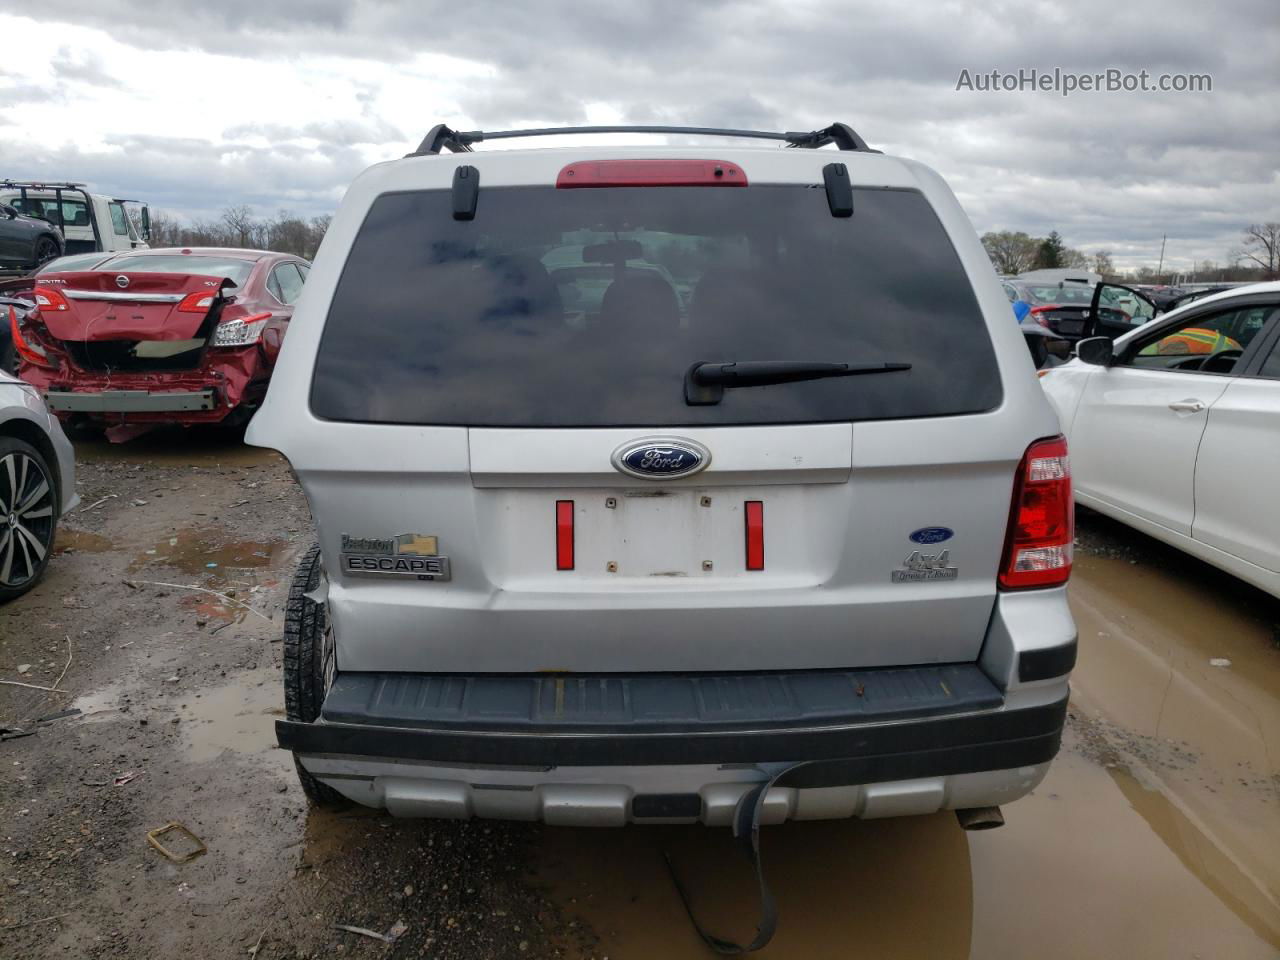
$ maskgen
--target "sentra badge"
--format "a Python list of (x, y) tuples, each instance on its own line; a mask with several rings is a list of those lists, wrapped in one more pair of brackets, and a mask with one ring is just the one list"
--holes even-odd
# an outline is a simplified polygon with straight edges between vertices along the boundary
[(403, 576), (425, 581), (447, 581), (451, 577), (449, 559), (438, 554), (438, 540), (437, 536), (409, 533), (390, 538), (354, 537), (342, 534), (341, 564), (344, 573), (354, 576)]
[(891, 582), (896, 583), (947, 580), (955, 580), (958, 575), (958, 568), (950, 564), (949, 549), (937, 554), (928, 554), (921, 551), (914, 551), (905, 559), (903, 568), (891, 570)]

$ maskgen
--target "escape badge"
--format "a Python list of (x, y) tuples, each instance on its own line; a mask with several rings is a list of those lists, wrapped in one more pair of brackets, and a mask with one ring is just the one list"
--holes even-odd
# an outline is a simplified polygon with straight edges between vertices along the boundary
[(891, 582), (896, 583), (947, 580), (955, 580), (958, 575), (958, 567), (950, 565), (949, 550), (944, 550), (938, 554), (927, 554), (917, 550), (912, 552), (906, 559), (902, 568), (891, 571)]
[(409, 533), (390, 538), (353, 537), (346, 534), (342, 535), (341, 567), (345, 574), (355, 576), (376, 576), (409, 577), (425, 581), (448, 581), (451, 577), (449, 559), (438, 554), (438, 540), (437, 536)]

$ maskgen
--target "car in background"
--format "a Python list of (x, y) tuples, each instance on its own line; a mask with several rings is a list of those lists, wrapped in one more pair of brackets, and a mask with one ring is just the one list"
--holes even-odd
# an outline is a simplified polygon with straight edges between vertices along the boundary
[(49, 564), (58, 519), (77, 503), (73, 451), (57, 419), (48, 412), (36, 389), (0, 369), (0, 604), (14, 599), (34, 586)]
[(1072, 343), (1085, 335), (1085, 322), (1094, 287), (1087, 282), (1072, 280), (1047, 281), (1043, 282), (1029, 281), (1021, 277), (1014, 277), (1003, 281), (1006, 294), (1012, 302), (1019, 300), (1029, 305), (1029, 311), (1026, 319), (1043, 327), (1062, 340)]
[(0, 370), (16, 374), (18, 367), (18, 358), (13, 338), (13, 331), (24, 322), (35, 307), (34, 291), (35, 277), (51, 271), (89, 269), (106, 259), (109, 255), (98, 252), (86, 254), (75, 254), (53, 258), (31, 274), (0, 280)]
[[(1075, 500), (1181, 549), (1280, 597), (1280, 441), (1280, 282), (1241, 287), (1202, 299), (1150, 321), (1123, 329), (1110, 326), (1105, 306), (1090, 321), (1107, 334), (1078, 342), (1076, 359), (1045, 373), (1040, 380), (1070, 442)], [(1134, 290), (1098, 288), (1095, 304), (1125, 301)]]
[(38, 386), (51, 410), (65, 421), (115, 429), (108, 435), (117, 440), (158, 424), (244, 423), (262, 400), (296, 301), (311, 265), (294, 255), (256, 250), (209, 248), (141, 250), (113, 256), (93, 268), (42, 273), (34, 279), (35, 310), (13, 328), (22, 378)]
[(69, 253), (120, 252), (148, 248), (150, 236), (150, 207), (144, 202), (90, 193), (86, 184), (77, 182), (0, 180), (0, 204), (10, 205), (22, 214), (43, 220), (57, 228), (63, 239), (62, 249)]
[(1140, 288), (1142, 294), (1153, 303), (1159, 312), (1167, 312), (1173, 309), (1177, 302), (1188, 294), (1188, 291), (1181, 287), (1172, 285), (1156, 284), (1154, 285), (1145, 285)]
[(1218, 293), (1236, 288), (1238, 284), (1229, 285), (1213, 286), (1202, 289), (1198, 289), (1183, 293), (1168, 302), (1164, 308), (1164, 312), (1170, 312), (1195, 301)]
[(63, 236), (56, 226), (43, 218), (26, 215), (10, 204), (0, 202), (0, 268), (26, 270), (36, 267), (61, 255), (65, 248)]
[(1070, 353), (1070, 343), (1037, 320), (1031, 318), (1031, 305), (1022, 299), (1023, 293), (1006, 277), (1001, 277), (1002, 287), (1011, 304), (1013, 313), (1035, 365), (1039, 369), (1060, 362)]

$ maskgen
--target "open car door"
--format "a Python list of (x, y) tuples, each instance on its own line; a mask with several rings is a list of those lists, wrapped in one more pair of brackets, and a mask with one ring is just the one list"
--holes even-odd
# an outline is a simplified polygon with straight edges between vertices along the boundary
[(1158, 311), (1153, 302), (1134, 289), (1119, 284), (1099, 283), (1095, 288), (1085, 326), (1086, 337), (1103, 336), (1112, 340), (1154, 319)]

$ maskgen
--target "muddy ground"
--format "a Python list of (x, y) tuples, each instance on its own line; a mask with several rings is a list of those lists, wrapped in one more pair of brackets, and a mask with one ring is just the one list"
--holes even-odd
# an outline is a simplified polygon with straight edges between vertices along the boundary
[[(725, 832), (675, 826), (593, 831), (488, 822), (395, 821), (371, 811), (309, 813), (287, 757), (273, 747), (272, 720), (282, 712), (280, 635), (283, 600), (294, 563), (311, 538), (307, 507), (283, 462), (222, 433), (149, 436), (126, 446), (79, 445), (81, 507), (66, 518), (50, 575), (31, 595), (0, 609), (0, 679), (58, 688), (58, 693), (0, 685), (0, 726), (35, 733), (0, 742), (0, 958), (591, 957), (707, 957), (673, 888), (665, 853), (709, 926), (745, 939), (754, 920), (753, 883)], [(764, 831), (764, 853), (782, 915), (780, 934), (762, 957), (1275, 957), (1280, 955), (1280, 603), (1101, 517), (1083, 513), (1072, 598), (1081, 632), (1081, 659), (1064, 750), (1039, 790), (1009, 809), (1003, 830), (965, 835), (949, 815), (886, 821), (789, 824)], [(179, 821), (207, 846), (207, 853), (177, 865), (148, 845), (147, 832)], [(344, 924), (384, 934), (399, 923), (405, 929), (393, 945), (334, 926)], [(183, 852), (181, 836), (162, 840)], [(69, 708), (80, 713), (39, 722)]]

